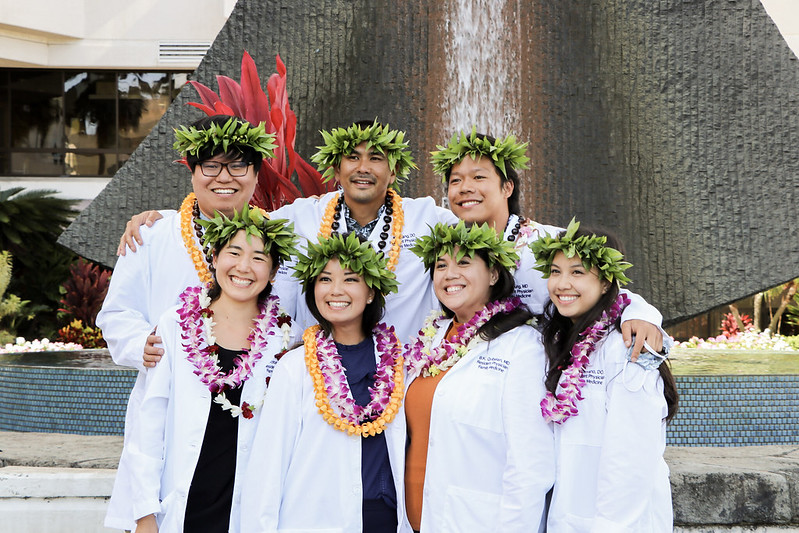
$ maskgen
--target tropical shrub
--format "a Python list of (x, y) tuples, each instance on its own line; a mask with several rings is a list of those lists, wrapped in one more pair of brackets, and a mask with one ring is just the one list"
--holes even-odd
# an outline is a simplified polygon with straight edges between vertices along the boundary
[(86, 260), (80, 258), (69, 268), (70, 276), (62, 285), (60, 291), (62, 295), (59, 311), (71, 319), (76, 319), (91, 327), (95, 326), (96, 317), (101, 307), (107, 292), (110, 281), (111, 271)]
[[(730, 338), (735, 336), (741, 333), (738, 322), (732, 312), (728, 312), (722, 320), (720, 328), (721, 332), (725, 337)], [(748, 314), (743, 314), (739, 316), (744, 326), (744, 330), (748, 331), (754, 327), (751, 319)]]
[(723, 335), (706, 339), (702, 339), (695, 336), (687, 341), (681, 342), (677, 342), (676, 346), (683, 348), (714, 349), (766, 350), (781, 351), (791, 351), (799, 349), (796, 342), (787, 337), (777, 334), (773, 334), (768, 330), (758, 332), (751, 329), (730, 337)]
[(70, 265), (74, 260), (75, 254), (56, 243), (57, 238), (78, 212), (73, 209), (75, 201), (54, 197), (55, 191), (45, 190), (24, 191), (20, 186), (0, 191), (0, 250), (8, 250), (15, 258), (15, 272), (10, 282), (8, 290), (22, 299), (30, 302), (26, 308), (26, 313), (35, 316), (35, 320), (28, 321), (19, 325), (18, 335), (30, 338), (51, 337), (57, 330), (57, 310), (60, 298), (59, 287), (68, 278)]
[(11, 294), (6, 295), (6, 291), (12, 277), (12, 259), (11, 255), (7, 250), (0, 252), (0, 325), (0, 345), (13, 341), (16, 336), (16, 330), (19, 319), (29, 319), (25, 312), (25, 307), (28, 302), (21, 300), (18, 296)]
[(58, 336), (61, 342), (69, 344), (75, 344), (80, 345), (84, 348), (88, 349), (95, 348), (104, 348), (107, 346), (102, 336), (100, 328), (84, 325), (80, 319), (76, 319), (71, 321), (68, 325), (58, 330)]

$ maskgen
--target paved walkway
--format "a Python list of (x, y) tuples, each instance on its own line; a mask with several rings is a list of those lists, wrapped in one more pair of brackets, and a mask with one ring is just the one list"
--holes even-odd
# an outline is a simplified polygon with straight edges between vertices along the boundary
[[(674, 531), (699, 533), (722, 532), (799, 532), (799, 438), (796, 446), (766, 446), (710, 448), (667, 448), (666, 459), (670, 467), (676, 523), (682, 525)], [(51, 476), (60, 482), (51, 484), (54, 491), (64, 491), (66, 479), (85, 480), (91, 471), (97, 480), (92, 489), (75, 489), (70, 497), (82, 497), (80, 490), (86, 492), (85, 497), (102, 498), (110, 493), (110, 485), (122, 446), (122, 438), (113, 436), (90, 436), (0, 431), (0, 509), (4, 498), (26, 498), (25, 487), (40, 487), (30, 480)], [(46, 490), (37, 488), (35, 497), (46, 498)]]

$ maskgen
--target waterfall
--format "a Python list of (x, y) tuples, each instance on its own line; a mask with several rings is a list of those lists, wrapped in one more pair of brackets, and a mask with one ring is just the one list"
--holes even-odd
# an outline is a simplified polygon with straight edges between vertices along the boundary
[(454, 132), (463, 129), (470, 129), (472, 124), (476, 124), (478, 131), (495, 135), (502, 135), (520, 132), (518, 55), (519, 31), (515, 21), (506, 20), (513, 17), (513, 11), (509, 7), (510, 2), (494, 0), (449, 0), (448, 17), (445, 24), (447, 77), (446, 82), (442, 126), (444, 130), (441, 139), (449, 139)]

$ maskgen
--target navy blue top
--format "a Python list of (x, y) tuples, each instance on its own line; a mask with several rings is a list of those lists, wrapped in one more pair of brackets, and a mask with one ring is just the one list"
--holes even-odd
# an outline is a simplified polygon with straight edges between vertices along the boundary
[[(396, 510), (396, 492), (391, 469), (385, 436), (385, 432), (366, 438), (360, 438), (362, 445), (362, 475), (363, 499), (381, 499)], [(376, 369), (375, 351), (372, 337), (368, 335), (365, 340), (356, 345), (348, 345), (336, 344), (352, 395), (357, 405), (365, 407), (371, 400), (369, 388), (374, 385)]]

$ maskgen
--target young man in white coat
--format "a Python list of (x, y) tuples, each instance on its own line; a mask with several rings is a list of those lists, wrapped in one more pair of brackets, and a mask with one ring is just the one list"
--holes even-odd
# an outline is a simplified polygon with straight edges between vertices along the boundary
[[(139, 375), (130, 396), (126, 415), (125, 442), (105, 522), (106, 527), (131, 530), (136, 526), (133, 514), (129, 462), (129, 437), (136, 423), (144, 388), (145, 367), (143, 355), (162, 355), (162, 349), (157, 346), (161, 341), (155, 329), (161, 314), (178, 303), (178, 296), (187, 287), (210, 281), (207, 259), (200, 243), (198, 225), (193, 221), (199, 217), (211, 218), (216, 211), (232, 217), (234, 210), (241, 211), (251, 198), (257, 182), (257, 175), (264, 156), (272, 157), (273, 137), (263, 131), (263, 126), (254, 127), (235, 117), (218, 115), (201, 119), (193, 124), (189, 130), (206, 131), (221, 128), (222, 136), (210, 136), (202, 146), (194, 146), (182, 151), (191, 170), (192, 192), (184, 201), (180, 211), (167, 213), (160, 221), (142, 230), (143, 243), (134, 252), (123, 254), (115, 266), (108, 293), (97, 319), (115, 363), (139, 369)], [(234, 129), (250, 132), (245, 140), (231, 143), (224, 150), (220, 138)], [(181, 130), (177, 130), (176, 149), (181, 145)]]

